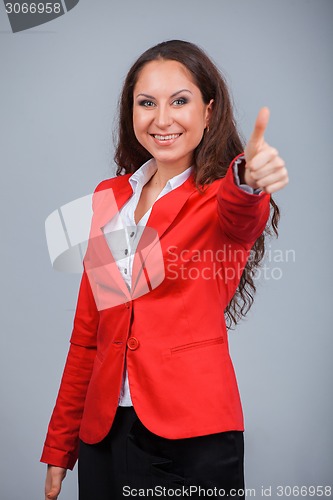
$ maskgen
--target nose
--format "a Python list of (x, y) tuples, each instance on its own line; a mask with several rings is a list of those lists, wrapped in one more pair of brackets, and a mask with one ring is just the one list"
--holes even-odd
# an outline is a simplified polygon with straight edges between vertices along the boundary
[(163, 129), (164, 129), (170, 126), (173, 122), (172, 114), (170, 108), (166, 105), (161, 106), (157, 107), (155, 117), (155, 123), (158, 128)]

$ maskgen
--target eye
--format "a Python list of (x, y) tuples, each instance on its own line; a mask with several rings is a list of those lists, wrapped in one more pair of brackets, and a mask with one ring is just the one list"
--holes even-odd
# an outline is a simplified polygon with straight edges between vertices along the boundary
[(151, 107), (155, 106), (155, 103), (153, 101), (147, 100), (141, 100), (143, 101), (139, 101), (139, 105), (145, 107)]
[(177, 106), (181, 106), (187, 103), (189, 101), (186, 98), (182, 97), (181, 98), (177, 98), (173, 103), (174, 104)]

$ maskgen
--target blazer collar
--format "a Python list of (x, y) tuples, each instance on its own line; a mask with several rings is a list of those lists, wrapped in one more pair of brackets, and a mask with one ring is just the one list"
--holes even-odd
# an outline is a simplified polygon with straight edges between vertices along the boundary
[[(196, 189), (194, 182), (193, 171), (185, 182), (156, 201), (153, 206), (146, 225), (157, 230), (160, 238), (171, 224), (186, 202), (189, 197)], [(129, 181), (130, 173), (117, 178), (106, 181), (103, 191), (98, 191), (94, 193), (94, 199), (93, 203), (94, 209), (94, 213), (97, 225), (100, 230), (107, 222), (113, 218), (117, 211), (119, 211), (132, 195), (133, 191)]]

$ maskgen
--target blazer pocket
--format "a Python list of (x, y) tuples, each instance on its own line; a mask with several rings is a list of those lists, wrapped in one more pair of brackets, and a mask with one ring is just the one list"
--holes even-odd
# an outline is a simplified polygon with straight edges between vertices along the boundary
[(169, 349), (169, 354), (173, 355), (175, 354), (179, 354), (183, 352), (191, 351), (197, 349), (211, 346), (219, 344), (224, 344), (224, 338), (220, 336), (212, 339), (207, 339), (200, 341), (190, 343), (177, 346), (174, 347)]

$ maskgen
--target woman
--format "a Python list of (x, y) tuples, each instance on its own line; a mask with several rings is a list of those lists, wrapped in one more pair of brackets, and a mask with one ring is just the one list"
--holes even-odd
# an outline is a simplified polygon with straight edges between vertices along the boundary
[(227, 87), (220, 73), (204, 52), (193, 44), (173, 39), (153, 47), (140, 56), (126, 76), (120, 103), (119, 138), (115, 158), (118, 168), (116, 177), (100, 183), (93, 196), (94, 211), (68, 356), (57, 400), (50, 423), (41, 461), (48, 464), (44, 498), (57, 499), (67, 469), (72, 469), (79, 457), (79, 500), (103, 500), (150, 494), (199, 498), (210, 489), (216, 497), (229, 493), (235, 498), (244, 498), (243, 449), (243, 417), (237, 385), (228, 350), (227, 328), (244, 316), (252, 303), (255, 290), (254, 273), (264, 254), (264, 238), (273, 229), (276, 234), (279, 212), (270, 195), (288, 184), (287, 170), (277, 151), (265, 142), (264, 133), (270, 116), (267, 107), (259, 112), (252, 134), (244, 150), (235, 126)]

